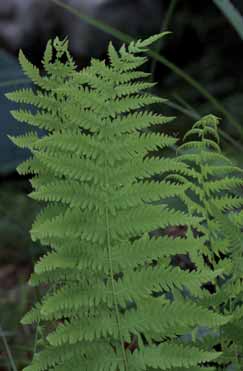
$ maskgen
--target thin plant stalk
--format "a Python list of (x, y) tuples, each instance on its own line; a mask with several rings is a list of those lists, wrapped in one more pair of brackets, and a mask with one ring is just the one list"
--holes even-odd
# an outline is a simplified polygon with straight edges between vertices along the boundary
[(14, 85), (24, 84), (29, 83), (29, 79), (23, 78), (22, 79), (10, 80), (4, 81), (6, 82), (1, 82), (0, 84), (0, 88), (3, 88), (8, 87)]
[[(171, 0), (169, 7), (164, 20), (163, 20), (161, 24), (160, 33), (161, 33), (167, 29), (169, 29), (169, 25), (175, 9), (177, 4), (178, 0)], [(151, 73), (151, 77), (150, 78), (152, 82), (154, 80), (154, 76), (156, 65), (156, 60), (154, 57), (152, 60), (150, 72)], [(154, 51), (158, 53), (159, 53), (162, 48), (163, 43), (163, 39), (161, 39), (155, 44)]]
[(9, 361), (10, 364), (13, 371), (18, 371), (13, 358), (11, 351), (9, 346), (5, 335), (3, 331), (1, 325), (0, 328), (0, 335), (2, 339), (3, 344), (7, 354)]

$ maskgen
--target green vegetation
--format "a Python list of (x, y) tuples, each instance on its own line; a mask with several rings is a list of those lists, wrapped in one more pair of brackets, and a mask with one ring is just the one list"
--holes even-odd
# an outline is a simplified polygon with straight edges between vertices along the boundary
[[(242, 166), (242, 141), (241, 108), (242, 96), (232, 88), (231, 76), (224, 75), (224, 62), (235, 57), (229, 53), (223, 58), (211, 50), (221, 50), (221, 42), (209, 41), (206, 55), (201, 59), (192, 58), (192, 52), (188, 51), (188, 63), (179, 67), (170, 60), (171, 56), (164, 55), (164, 47), (172, 41), (173, 37), (157, 40), (151, 50), (149, 44), (143, 52), (152, 59), (151, 72), (139, 95), (148, 89), (156, 102), (154, 95), (168, 96), (169, 100), (162, 100), (160, 105), (152, 106), (164, 124), (146, 122), (146, 103), (136, 111), (139, 125), (121, 135), (125, 136), (129, 133), (144, 144), (138, 146), (136, 154), (141, 156), (141, 149), (148, 151), (145, 163), (152, 157), (151, 165), (163, 155), (161, 166), (169, 159), (170, 170), (153, 172), (153, 166), (146, 168), (146, 179), (138, 178), (134, 189), (141, 187), (144, 191), (137, 194), (136, 203), (139, 195), (153, 214), (160, 207), (161, 213), (156, 229), (145, 236), (154, 226), (141, 223), (141, 215), (136, 216), (136, 227), (141, 229), (127, 232), (126, 237), (119, 235), (122, 247), (129, 249), (129, 271), (132, 278), (141, 275), (140, 285), (136, 285), (135, 290), (138, 295), (146, 286), (141, 276), (147, 269), (163, 267), (182, 275), (186, 285), (169, 283), (166, 287), (160, 286), (147, 287), (146, 296), (152, 304), (158, 299), (164, 311), (163, 316), (166, 323), (166, 304), (172, 314), (172, 308), (181, 313), (173, 325), (177, 326), (175, 343), (168, 326), (163, 339), (150, 335), (156, 319), (156, 311), (151, 321), (137, 325), (138, 315), (144, 312), (145, 302), (137, 308), (140, 298), (128, 296), (123, 306), (118, 304), (118, 315), (126, 319), (133, 330), (118, 343), (110, 341), (112, 350), (124, 346), (129, 366), (142, 357), (133, 350), (142, 351), (146, 348), (146, 362), (154, 345), (163, 345), (169, 359), (167, 364), (165, 353), (161, 353), (165, 370), (176, 353), (173, 370), (231, 370), (242, 370), (242, 281), (241, 277), (242, 203), (242, 189), (241, 170), (234, 165)], [(50, 178), (34, 168), (39, 162), (48, 168), (48, 161), (44, 163), (44, 157), (61, 153), (70, 155), (73, 164), (73, 152), (83, 155), (83, 160), (97, 161), (97, 153), (89, 158), (90, 151), (95, 149), (94, 133), (98, 127), (89, 128), (87, 116), (83, 117), (83, 130), (79, 131), (74, 146), (68, 146), (69, 139), (74, 137), (63, 124), (63, 116), (70, 124), (81, 120), (76, 111), (67, 105), (65, 113), (61, 108), (57, 120), (53, 120), (53, 112), (45, 107), (51, 96), (51, 108), (56, 112), (54, 103), (60, 104), (70, 93), (70, 89), (63, 90), (62, 82), (72, 81), (69, 72), (75, 76), (75, 67), (69, 59), (70, 64), (58, 81), (55, 71), (63, 67), (57, 63), (45, 75), (58, 84), (57, 91), (40, 88), (36, 99), (36, 91), (27, 90), (12, 97), (37, 106), (38, 113), (33, 122), (33, 112), (14, 113), (17, 118), (48, 130), (51, 138), (40, 139), (34, 134), (24, 138), (12, 138), (18, 145), (32, 148), (35, 160), (19, 167), (20, 174), (33, 174), (30, 187), (26, 180), (14, 182), (10, 179), (1, 184), (1, 229), (0, 314), (0, 370), (19, 370), (31, 363), (32, 356), (49, 346), (46, 337), (76, 313), (79, 303), (74, 308), (66, 307), (68, 317), (41, 312), (45, 299), (53, 304), (54, 300), (62, 297), (63, 287), (71, 282), (65, 275), (58, 284), (49, 282), (38, 286), (41, 274), (37, 269), (46, 270), (45, 276), (52, 274), (56, 264), (61, 266), (62, 272), (69, 268), (62, 266), (65, 246), (57, 252), (50, 242), (53, 237), (40, 238), (44, 230), (32, 232), (33, 244), (28, 232), (40, 206), (62, 204), (62, 209), (79, 207), (84, 213), (96, 205), (97, 214), (103, 199), (98, 192), (94, 198), (94, 188), (86, 187), (86, 194), (93, 200), (86, 204), (83, 193), (77, 195), (76, 179), (72, 179), (68, 184), (74, 183), (75, 187), (62, 193), (62, 186), (69, 176), (65, 173), (61, 178), (58, 174), (61, 170), (56, 162), (48, 171), (61, 182), (49, 183)], [(207, 23), (191, 17), (189, 3), (182, 9), (182, 2), (171, 0), (160, 31), (170, 29), (178, 34), (189, 18), (194, 33), (208, 40), (208, 34), (222, 33), (223, 16), (216, 19), (208, 13)], [(63, 0), (49, 0), (71, 13), (128, 45), (132, 38), (67, 6)], [(9, 69), (1, 76), (0, 89), (21, 85), (29, 84), (31, 79), (40, 84), (38, 72), (29, 65), (28, 69), (31, 74), (24, 79), (14, 73), (8, 77)], [(238, 34), (242, 36), (242, 18), (230, 1), (214, 1)], [(114, 258), (120, 259), (113, 278), (107, 273), (103, 281), (105, 288), (112, 281), (116, 287), (123, 282), (128, 268), (119, 250)], [(120, 201), (124, 211), (133, 209), (135, 203), (129, 204), (132, 191), (121, 182), (116, 190), (121, 196), (111, 211), (115, 213)], [(194, 360), (185, 357), (188, 368), (176, 366), (183, 358), (177, 350), (170, 357), (168, 345), (185, 347), (188, 340), (188, 351), (195, 350)], [(156, 79), (158, 65), (165, 66), (169, 76), (157, 87), (148, 84)], [(20, 320), (34, 302), (39, 302), (38, 310), (26, 315), (25, 320), (36, 319), (34, 326), (20, 326)], [(33, 289), (26, 282), (35, 261), (48, 251), (47, 255), (36, 264), (37, 270), (32, 277)], [(129, 148), (122, 139), (119, 148), (123, 155), (122, 159), (116, 157), (113, 165), (122, 160)], [(192, 140), (185, 145), (179, 140), (196, 119), (198, 121), (185, 138)], [(169, 213), (176, 211), (176, 217), (167, 221), (167, 226), (161, 217), (164, 211)], [(154, 363), (146, 367), (146, 371), (152, 371), (156, 362), (162, 367), (161, 359), (153, 353)], [(210, 111), (221, 117), (223, 122), (218, 129), (218, 118), (212, 115), (202, 116)], [(80, 257), (75, 255), (75, 262), (70, 262), (80, 273), (84, 266), (75, 264)], [(190, 326), (188, 312), (179, 311), (176, 303), (191, 311)], [(199, 274), (206, 271), (209, 276), (203, 281), (197, 281)], [(67, 367), (57, 366), (47, 368), (54, 370), (73, 368), (69, 361)], [(179, 117), (173, 123), (160, 112)], [(58, 123), (65, 127), (66, 138), (63, 142), (64, 130), (55, 131)], [(140, 254), (135, 267), (132, 247)], [(27, 369), (39, 369), (37, 358)], [(187, 41), (185, 37), (182, 44), (183, 54), (187, 54)], [(81, 94), (77, 87), (81, 82), (75, 79), (72, 89)], [(91, 254), (85, 257), (86, 271), (91, 261)], [(102, 273), (101, 265), (93, 264), (90, 273), (97, 268)], [(95, 224), (90, 220), (88, 233), (92, 233)], [(61, 223), (56, 230), (57, 235), (65, 230)], [(180, 144), (168, 134), (176, 132)], [(44, 350), (41, 356), (48, 363), (49, 359)], [(155, 328), (159, 332), (164, 326), (160, 318), (160, 325)], [(34, 191), (29, 196), (35, 200), (25, 197), (32, 187)], [(92, 301), (97, 307), (100, 294)], [(222, 152), (218, 135), (221, 139), (226, 157)], [(117, 312), (115, 303), (110, 309), (111, 313)], [(111, 339), (111, 333), (106, 333), (102, 338)], [(95, 60), (93, 67), (88, 67), (86, 71), (95, 71)], [(185, 257), (189, 263), (186, 269), (183, 264)], [(78, 97), (70, 96), (70, 105)], [(80, 278), (75, 277), (74, 282), (80, 285)], [(177, 150), (176, 163), (174, 161), (175, 153), (169, 149)], [(185, 328), (179, 328), (184, 320), (186, 324)], [(93, 357), (93, 347), (87, 350)], [(123, 352), (121, 364), (126, 364)], [(100, 255), (94, 257), (104, 263)], [(193, 366), (201, 359), (201, 366)], [(128, 96), (135, 93), (126, 89)], [(38, 216), (33, 226), (38, 226)], [(70, 251), (74, 254), (75, 249), (71, 246)], [(115, 155), (120, 156), (121, 152), (115, 151)], [(102, 367), (101, 361), (95, 367)], [(62, 45), (57, 40), (56, 47)], [(23, 65), (26, 60), (22, 54)], [(0, 63), (4, 60), (0, 54)], [(92, 343), (86, 338), (86, 344)]]
[[(241, 206), (243, 198), (232, 195), (232, 191), (240, 187), (243, 181), (240, 177), (225, 178), (225, 173), (241, 172), (221, 154), (217, 129), (218, 119), (210, 115), (197, 122), (187, 135), (198, 135), (200, 140), (187, 143), (178, 148), (184, 152), (176, 157), (146, 157), (148, 151), (170, 148), (177, 140), (169, 135), (141, 132), (149, 126), (164, 125), (172, 120), (145, 108), (163, 100), (146, 92), (155, 84), (144, 80), (149, 74), (137, 69), (147, 61), (142, 55), (149, 45), (162, 37), (163, 33), (141, 41), (131, 42), (127, 48), (123, 45), (117, 53), (111, 42), (108, 50), (109, 64), (93, 59), (90, 65), (79, 73), (68, 51), (67, 41), (49, 41), (43, 58), (44, 76), (20, 53), (20, 62), (25, 73), (37, 86), (37, 90), (23, 89), (7, 94), (8, 98), (19, 103), (30, 104), (36, 108), (36, 112), (20, 109), (11, 113), (18, 121), (46, 129), (49, 133), (40, 139), (34, 131), (23, 136), (9, 137), (18, 147), (31, 149), (32, 157), (17, 167), (19, 174), (32, 174), (31, 184), (35, 191), (28, 196), (47, 204), (38, 215), (31, 229), (31, 239), (49, 247), (47, 252), (37, 263), (30, 282), (34, 286), (46, 285), (46, 291), (34, 308), (24, 317), (22, 324), (37, 323), (36, 352), (32, 364), (24, 369), (29, 371), (78, 369), (95, 370), (146, 370), (155, 368), (163, 370), (207, 369), (214, 370), (217, 364), (241, 366), (241, 343), (236, 329), (241, 325), (241, 270), (240, 217), (232, 212), (227, 223), (224, 211)], [(173, 239), (165, 235), (151, 239), (149, 234), (153, 229), (187, 225), (186, 237)], [(177, 254), (188, 255), (194, 268), (190, 271), (171, 266), (171, 258)], [(202, 340), (194, 336), (202, 326), (210, 332)], [(176, 198), (181, 200), (187, 210), (176, 209), (172, 205)], [(209, 293), (205, 286), (210, 281), (215, 288), (215, 294)], [(193, 339), (185, 344), (182, 337), (190, 333)], [(136, 345), (133, 353), (128, 346), (135, 337)], [(226, 197), (221, 196), (222, 189), (228, 192)], [(230, 277), (224, 285), (225, 275)]]

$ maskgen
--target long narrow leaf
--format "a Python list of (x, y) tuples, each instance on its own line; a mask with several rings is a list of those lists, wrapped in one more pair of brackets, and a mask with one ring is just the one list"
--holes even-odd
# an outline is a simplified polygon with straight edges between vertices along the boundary
[(215, 4), (222, 12), (234, 28), (242, 40), (243, 40), (243, 18), (239, 12), (235, 7), (230, 1), (231, 0), (212, 0)]
[(17, 367), (16, 366), (10, 349), (4, 333), (0, 325), (0, 336), (2, 339), (3, 344), (9, 360), (9, 362), (13, 371), (17, 371)]

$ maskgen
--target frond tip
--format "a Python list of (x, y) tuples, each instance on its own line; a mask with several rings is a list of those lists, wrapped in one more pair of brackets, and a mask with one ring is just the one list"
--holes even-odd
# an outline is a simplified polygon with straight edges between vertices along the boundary
[(138, 39), (140, 40), (133, 41), (129, 44), (128, 49), (129, 53), (138, 53), (147, 51), (149, 46), (158, 41), (162, 38), (172, 33), (170, 31), (166, 31), (158, 34), (156, 34), (144, 40)]

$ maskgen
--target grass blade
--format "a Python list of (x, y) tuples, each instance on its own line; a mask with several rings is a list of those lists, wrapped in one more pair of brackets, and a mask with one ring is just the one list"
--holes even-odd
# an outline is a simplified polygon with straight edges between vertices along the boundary
[(215, 4), (221, 11), (225, 16), (231, 24), (242, 40), (243, 40), (243, 18), (239, 12), (235, 7), (230, 1), (231, 0), (212, 0)]
[(3, 344), (7, 354), (11, 367), (13, 371), (17, 371), (17, 367), (16, 366), (10, 349), (4, 333), (0, 325), (0, 336), (2, 339)]
[(21, 84), (25, 84), (30, 82), (30, 80), (26, 78), (22, 78), (24, 79), (18, 79), (8, 80), (0, 83), (0, 88), (4, 88), (6, 87), (13, 86)]
[[(161, 25), (160, 32), (161, 33), (167, 29), (169, 29), (169, 25), (174, 12), (177, 4), (178, 0), (171, 0), (168, 10), (163, 21)], [(154, 79), (154, 75), (156, 66), (156, 59), (153, 58), (151, 65), (150, 74), (151, 72), (151, 81), (155, 80)], [(154, 49), (155, 52), (159, 53), (162, 48), (163, 44), (163, 40), (162, 39), (156, 43), (153, 49)]]

